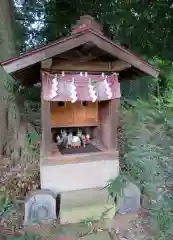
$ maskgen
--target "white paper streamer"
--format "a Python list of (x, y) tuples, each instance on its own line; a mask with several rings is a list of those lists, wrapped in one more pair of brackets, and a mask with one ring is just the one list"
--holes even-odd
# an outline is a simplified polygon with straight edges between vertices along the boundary
[(108, 82), (107, 83), (107, 79), (106, 77), (104, 81), (107, 97), (108, 95), (108, 99), (111, 99), (113, 94), (112, 93), (111, 89)]
[(89, 79), (89, 85), (88, 83), (89, 93), (91, 97), (93, 103), (94, 102), (97, 100), (96, 90), (95, 92), (94, 88), (95, 88), (91, 83), (91, 79)]
[(55, 77), (52, 79), (51, 92), (50, 98), (52, 99), (58, 95), (58, 93), (57, 93), (59, 89), (58, 85), (57, 76), (56, 74)]
[(74, 79), (73, 77), (72, 82), (70, 88), (70, 92), (72, 100), (71, 101), (72, 103), (76, 102), (78, 98), (77, 99), (77, 94), (76, 87), (74, 83)]

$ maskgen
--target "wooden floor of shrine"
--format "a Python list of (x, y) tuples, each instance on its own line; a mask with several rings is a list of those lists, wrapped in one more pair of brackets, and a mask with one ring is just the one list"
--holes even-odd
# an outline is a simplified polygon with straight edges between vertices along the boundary
[[(118, 150), (107, 151), (104, 146), (95, 142), (92, 142), (93, 147), (97, 148), (99, 150), (97, 151), (91, 151), (83, 153), (78, 152), (66, 154), (62, 154), (58, 149), (55, 143), (52, 144), (52, 147), (53, 151), (51, 155), (42, 159), (41, 163), (44, 164), (54, 164), (68, 164), (84, 162), (98, 161), (105, 160), (119, 160)], [(76, 149), (76, 151), (80, 151), (80, 149)]]
[(59, 150), (62, 155), (71, 154), (81, 154), (90, 153), (97, 152), (101, 152), (101, 149), (100, 149), (92, 144), (90, 143), (88, 144), (84, 147), (85, 146), (81, 146), (78, 148), (64, 148), (60, 147), (62, 148), (59, 147)]

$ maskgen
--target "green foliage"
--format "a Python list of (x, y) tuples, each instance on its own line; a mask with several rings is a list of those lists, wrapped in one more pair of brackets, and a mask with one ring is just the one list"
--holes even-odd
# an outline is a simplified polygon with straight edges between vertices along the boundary
[[(25, 0), (23, 4), (16, 0), (15, 17), (18, 23), (17, 30), (17, 40), (20, 45), (22, 50), (37, 46), (47, 41), (52, 40), (58, 37), (69, 35), (71, 24), (75, 23), (79, 16), (90, 13), (96, 17), (103, 26), (106, 34), (115, 42), (123, 44), (134, 51), (142, 55), (160, 69), (160, 76), (157, 82), (150, 78), (143, 78), (128, 82), (122, 81), (121, 84), (122, 96), (128, 98), (122, 106), (120, 115), (121, 121), (120, 151), (121, 165), (120, 176), (115, 180), (108, 181), (108, 188), (110, 193), (121, 193), (123, 188), (128, 181), (136, 183), (141, 189), (142, 193), (148, 194), (152, 199), (150, 203), (150, 227), (159, 232), (157, 239), (167, 239), (168, 234), (172, 229), (172, 214), (170, 213), (173, 203), (172, 197), (166, 186), (165, 182), (169, 180), (169, 185), (173, 183), (172, 174), (172, 131), (173, 127), (172, 98), (173, 83), (172, 64), (172, 47), (173, 35), (172, 24), (173, 18), (171, 1), (163, 1), (159, 0), (155, 1), (114, 1), (110, 0), (106, 1), (80, 0), (63, 0), (59, 1), (55, 0)], [(20, 86), (20, 84), (12, 82), (10, 78), (6, 81), (6, 77), (3, 72), (1, 75), (1, 86), (4, 91), (2, 95), (8, 109), (8, 130), (16, 143), (21, 124), (28, 123), (34, 128), (28, 128), (25, 132), (25, 146), (32, 157), (32, 143), (37, 140), (40, 132), (40, 100), (36, 97), (40, 95), (40, 87), (35, 87), (28, 89)], [(13, 149), (19, 149), (13, 141)], [(158, 98), (149, 98), (148, 95), (153, 95)], [(140, 98), (137, 102), (129, 100), (135, 100)], [(6, 100), (8, 94), (8, 104)], [(6, 135), (5, 131), (2, 137)], [(95, 14), (92, 13), (94, 8)], [(6, 85), (4, 89), (4, 82)]]
[(129, 80), (123, 79), (120, 81), (120, 85), (121, 89), (122, 98), (127, 98), (133, 100), (141, 99), (143, 100), (147, 100), (149, 95), (154, 94), (156, 94), (157, 90), (157, 86), (158, 84), (157, 80), (149, 76), (145, 77), (143, 77), (135, 79)]
[(39, 237), (38, 233), (37, 235), (35, 234), (36, 235), (32, 234), (25, 234), (25, 235), (20, 237), (12, 236), (7, 236), (6, 239), (9, 240), (37, 240)]
[(55, 0), (39, 0), (35, 1), (29, 0), (25, 0), (23, 4), (17, 5), (18, 16), (15, 17), (25, 29), (26, 34), (25, 35), (27, 40), (31, 46), (41, 43), (46, 40), (53, 40), (58, 37), (68, 35), (70, 30), (71, 24), (76, 22), (80, 15), (87, 14), (91, 14), (99, 20), (104, 27), (106, 33), (115, 41), (126, 45), (131, 49), (138, 53), (146, 56), (151, 59), (155, 56), (172, 60), (172, 26), (173, 17), (172, 12), (172, 1), (163, 1), (159, 0), (155, 1), (122, 1), (124, 0), (116, 1), (111, 0), (107, 1), (100, 0), (95, 1), (91, 0), (86, 1), (84, 0), (79, 1), (77, 0), (63, 0), (59, 1)]
[(109, 188), (115, 195), (122, 190), (123, 186), (122, 183), (128, 182), (132, 182), (136, 184), (140, 187), (142, 194), (149, 196), (151, 200), (149, 204), (150, 226), (151, 230), (159, 233), (159, 238), (155, 239), (167, 239), (168, 234), (173, 231), (172, 223), (173, 217), (171, 210), (173, 205), (173, 199), (170, 192), (167, 187), (167, 177), (170, 176), (173, 181), (172, 169), (173, 162), (172, 161), (172, 145), (173, 139), (172, 130), (173, 126), (172, 115), (172, 106), (171, 108), (166, 104), (164, 104), (158, 105), (158, 99), (154, 98), (150, 98), (149, 100), (143, 102), (139, 100), (134, 102), (129, 100), (131, 107), (122, 106), (120, 113), (121, 125), (120, 144), (120, 166), (121, 164), (120, 176), (112, 182), (109, 183)]
[[(169, 54), (172, 52), (172, 9), (172, 3), (170, 2), (159, 1), (148, 3), (148, 1), (115, 1), (110, 0), (106, 2), (102, 0), (98, 1), (89, 0), (87, 1), (83, 0), (79, 1), (63, 0), (59, 1), (55, 0), (39, 0), (35, 1), (29, 0), (25, 0), (21, 5), (19, 0), (14, 0), (18, 2), (16, 6), (16, 17), (17, 23), (21, 26), (24, 38), (21, 47), (23, 50), (35, 47), (45, 42), (54, 40), (60, 37), (69, 35), (71, 31), (71, 27), (82, 14), (91, 14), (102, 24), (105, 34), (115, 42), (122, 44), (131, 50), (143, 56), (144, 60), (149, 60), (155, 66), (161, 69), (161, 73), (159, 82), (161, 94), (167, 91), (169, 83), (168, 73), (172, 67), (172, 55)], [(123, 88), (123, 95), (130, 97), (130, 94), (134, 98), (145, 98), (147, 94), (151, 89), (151, 78), (146, 78), (139, 81), (131, 81), (127, 84), (122, 82)], [(131, 94), (132, 88), (135, 94)], [(163, 14), (165, 10), (167, 14)]]

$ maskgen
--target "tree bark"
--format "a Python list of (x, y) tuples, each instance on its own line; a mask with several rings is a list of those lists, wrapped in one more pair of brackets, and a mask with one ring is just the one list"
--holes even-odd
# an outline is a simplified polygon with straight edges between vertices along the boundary
[(5, 0), (0, 1), (0, 49), (1, 47), (0, 56), (0, 61), (5, 60), (11, 57), (15, 56), (17, 48), (17, 47), (14, 34), (15, 25), (14, 12), (14, 7), (13, 0)]
[[(13, 0), (4, 0), (0, 1), (0, 54), (0, 61), (13, 57), (16, 53), (17, 47), (14, 34), (15, 25)], [(7, 122), (8, 110), (8, 92), (6, 86), (7, 81), (9, 76), (4, 71), (1, 66), (0, 68), (0, 120), (1, 125), (0, 130), (0, 155), (3, 155), (5, 145), (7, 144), (7, 130), (8, 126)]]

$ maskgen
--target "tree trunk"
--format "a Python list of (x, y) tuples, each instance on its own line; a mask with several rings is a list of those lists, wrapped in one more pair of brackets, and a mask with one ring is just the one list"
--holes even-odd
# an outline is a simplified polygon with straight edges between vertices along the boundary
[(1, 48), (0, 55), (0, 61), (5, 60), (16, 55), (17, 46), (16, 43), (14, 34), (15, 24), (14, 13), (14, 9), (13, 0), (5, 0), (1, 1), (0, 2), (0, 50)]
[[(3, 0), (1, 1), (0, 2), (0, 52), (0, 61), (13, 57), (16, 53), (17, 48), (16, 45), (14, 33), (15, 25), (13, 0)], [(2, 155), (4, 151), (4, 148), (7, 143), (7, 130), (8, 126), (7, 122), (8, 110), (8, 92), (6, 88), (6, 84), (9, 77), (1, 67), (0, 70), (0, 121), (1, 125), (0, 130), (0, 155)]]

